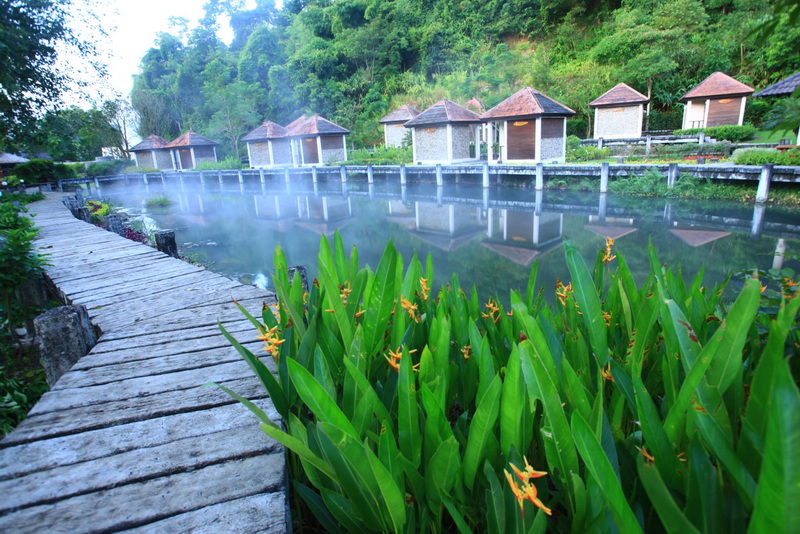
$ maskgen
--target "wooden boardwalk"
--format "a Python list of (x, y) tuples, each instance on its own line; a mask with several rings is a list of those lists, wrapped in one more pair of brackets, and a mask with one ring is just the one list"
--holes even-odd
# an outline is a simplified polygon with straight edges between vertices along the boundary
[(276, 418), (273, 406), (247, 365), (218, 331), (218, 319), (256, 354), (261, 350), (253, 329), (231, 302), (233, 297), (251, 311), (259, 311), (263, 301), (274, 302), (274, 295), (201, 269), (73, 218), (61, 203), (59, 194), (49, 194), (47, 200), (28, 206), (41, 230), (38, 248), (49, 256), (48, 275), (69, 302), (86, 305), (93, 323), (103, 329), (97, 345), (54, 385), (18, 427), (0, 443), (0, 533), (174, 532), (284, 532), (290, 529), (284, 488), (286, 475), (282, 449), (259, 430), (256, 417), (220, 389), (202, 385), (214, 380), (255, 401)]

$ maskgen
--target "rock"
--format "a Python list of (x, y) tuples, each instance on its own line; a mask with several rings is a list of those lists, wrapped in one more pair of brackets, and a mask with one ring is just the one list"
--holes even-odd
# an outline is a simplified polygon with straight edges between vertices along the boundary
[(96, 343), (96, 337), (85, 306), (63, 306), (49, 310), (35, 319), (34, 324), (42, 364), (45, 369), (48, 383), (52, 387), (78, 360), (89, 352)]

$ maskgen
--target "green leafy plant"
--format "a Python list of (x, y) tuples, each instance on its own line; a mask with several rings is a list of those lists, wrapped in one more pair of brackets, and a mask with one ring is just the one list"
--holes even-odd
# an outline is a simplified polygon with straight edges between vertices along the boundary
[(152, 197), (145, 199), (145, 206), (149, 208), (160, 207), (166, 207), (172, 204), (174, 202), (166, 195), (160, 195)]
[(753, 138), (758, 130), (756, 127), (750, 124), (743, 125), (729, 125), (704, 128), (678, 129), (672, 133), (677, 136), (684, 135), (695, 135), (699, 133), (704, 133), (709, 137), (720, 140), (725, 140), (733, 142), (738, 142), (748, 140)]
[(216, 162), (202, 162), (196, 165), (196, 169), (201, 171), (212, 170), (230, 170), (243, 169), (244, 165), (239, 158), (232, 156), (227, 156), (224, 160)]
[(377, 147), (371, 150), (367, 149), (352, 150), (348, 152), (348, 161), (338, 163), (349, 165), (387, 165), (412, 164), (412, 150), (409, 145), (408, 147)]
[(97, 161), (87, 164), (85, 170), (86, 177), (112, 176), (123, 173), (124, 169), (130, 165), (131, 161), (127, 159), (116, 159), (118, 160), (104, 161)]
[(22, 163), (15, 166), (13, 171), (15, 176), (19, 179), (25, 180), (25, 183), (31, 185), (48, 182), (54, 182), (61, 179), (67, 179), (74, 178), (76, 174), (72, 167), (64, 164), (55, 163), (51, 160), (45, 159), (33, 159), (26, 162)]
[(85, 206), (89, 211), (90, 217), (90, 221), (95, 224), (103, 223), (107, 214), (111, 211), (111, 207), (109, 204), (95, 200), (86, 200)]
[(13, 377), (4, 366), (0, 365), (0, 436), (4, 436), (14, 429), (18, 423), (24, 419), (28, 412), (48, 389), (45, 373), (41, 366), (30, 369), (20, 377)]
[(140, 167), (135, 165), (131, 165), (125, 168), (121, 171), (125, 174), (150, 173), (160, 173), (161, 171), (160, 169), (153, 167), (148, 167), (144, 166)]
[(709, 290), (702, 285), (703, 271), (687, 284), (680, 273), (663, 268), (651, 246), (651, 274), (637, 287), (624, 259), (608, 240), (590, 269), (572, 244), (563, 244), (571, 282), (556, 284), (554, 305), (548, 305), (536, 284), (536, 264), (524, 292), (511, 291), (508, 309), (495, 298), (481, 304), (474, 289), (464, 293), (455, 277), (437, 293), (431, 292), (434, 274), (430, 257), (425, 266), (414, 256), (406, 267), (390, 241), (376, 269), (360, 268), (355, 247), (348, 257), (337, 233), (332, 248), (323, 236), (320, 247), (318, 276), (305, 293), (299, 274), (290, 281), (284, 252), (276, 248), (274, 282), (280, 304), (266, 307), (258, 319), (239, 307), (256, 327), (269, 355), (263, 362), (220, 327), (262, 382), (283, 422), (281, 427), (250, 401), (223, 387), (259, 417), (263, 431), (290, 450), (289, 464), (294, 493), (306, 506), (294, 516), (316, 521), (330, 532), (643, 532), (786, 532), (800, 522), (800, 466), (795, 445), (800, 436), (800, 395), (788, 363), (797, 356), (800, 300), (795, 281), (784, 284), (773, 316), (759, 316), (762, 291), (758, 278), (748, 277), (733, 304), (722, 301), (724, 284)]
[(773, 149), (744, 148), (735, 150), (733, 155), (734, 161), (737, 165), (764, 165), (770, 163), (777, 165), (800, 165), (800, 148), (796, 148), (785, 151), (780, 151)]
[(608, 148), (598, 149), (596, 146), (586, 145), (584, 146), (579, 146), (572, 150), (568, 150), (566, 156), (566, 161), (570, 162), (583, 161), (587, 161), (607, 158), (611, 156), (611, 152)]

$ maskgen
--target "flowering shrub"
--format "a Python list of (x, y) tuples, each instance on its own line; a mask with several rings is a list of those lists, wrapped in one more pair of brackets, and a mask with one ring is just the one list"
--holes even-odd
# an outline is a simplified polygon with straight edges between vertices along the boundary
[(338, 233), (332, 250), (324, 236), (319, 250), (319, 275), (305, 294), (299, 274), (289, 281), (284, 251), (276, 249), (274, 281), (280, 305), (265, 308), (258, 320), (244, 310), (272, 355), (263, 362), (220, 328), (264, 384), (284, 426), (270, 420), (261, 409), (227, 389), (259, 417), (263, 431), (291, 450), (289, 465), (295, 499), (307, 508), (301, 515), (332, 532), (639, 532), (646, 531), (721, 532), (783, 532), (799, 525), (800, 466), (795, 445), (800, 439), (800, 396), (788, 363), (798, 352), (797, 320), (800, 302), (796, 285), (784, 284), (773, 316), (758, 315), (763, 293), (758, 278), (748, 277), (736, 301), (729, 305), (722, 301), (723, 287), (703, 288), (701, 272), (687, 287), (681, 276), (662, 268), (652, 247), (650, 278), (638, 288), (623, 257), (609, 239), (590, 270), (572, 244), (563, 243), (571, 282), (557, 284), (555, 305), (546, 304), (536, 284), (536, 265), (524, 293), (511, 291), (508, 308), (494, 298), (483, 304), (474, 289), (466, 294), (455, 279), (435, 293), (433, 266), (413, 257), (407, 267), (390, 242), (375, 271), (360, 268), (355, 247), (348, 258)]

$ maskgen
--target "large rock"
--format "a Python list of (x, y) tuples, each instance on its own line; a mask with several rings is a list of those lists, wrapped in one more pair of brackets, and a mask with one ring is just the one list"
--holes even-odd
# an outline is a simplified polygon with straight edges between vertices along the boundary
[(64, 373), (68, 371), (78, 360), (89, 352), (96, 343), (96, 337), (85, 306), (64, 306), (52, 309), (39, 316), (34, 320), (37, 342), (39, 347), (42, 364), (45, 369), (48, 383), (52, 387)]

